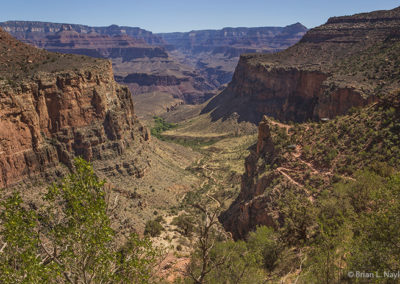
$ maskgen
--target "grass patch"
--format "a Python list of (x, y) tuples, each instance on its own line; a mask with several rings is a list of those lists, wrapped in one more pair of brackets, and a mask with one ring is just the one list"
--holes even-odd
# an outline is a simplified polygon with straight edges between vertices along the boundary
[(156, 116), (154, 116), (154, 123), (155, 123), (153, 128), (151, 128), (151, 135), (159, 139), (164, 141), (166, 139), (160, 134), (163, 132), (171, 129), (177, 127), (177, 125), (175, 124), (166, 122), (163, 118)]

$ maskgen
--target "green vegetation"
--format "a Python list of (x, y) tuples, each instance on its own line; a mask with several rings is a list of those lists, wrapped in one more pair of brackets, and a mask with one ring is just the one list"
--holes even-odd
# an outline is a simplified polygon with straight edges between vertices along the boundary
[(352, 175), (356, 169), (360, 169), (369, 164), (378, 163), (386, 163), (395, 168), (400, 162), (400, 147), (399, 143), (400, 123), (400, 111), (393, 106), (398, 105), (398, 93), (388, 96), (382, 97), (379, 104), (363, 109), (353, 110), (353, 114), (337, 118), (325, 124), (321, 127), (317, 124), (309, 124), (308, 130), (299, 127), (293, 131), (296, 143), (302, 145), (304, 149), (304, 158), (323, 168), (330, 168), (340, 174)]
[(219, 137), (215, 138), (210, 138), (204, 137), (206, 138), (198, 137), (179, 137), (163, 136), (164, 141), (168, 141), (171, 142), (187, 147), (189, 147), (195, 150), (199, 150), (204, 147), (212, 145), (216, 143), (222, 139), (222, 138)]
[(188, 214), (182, 214), (174, 218), (171, 224), (174, 225), (176, 225), (180, 231), (180, 232), (182, 235), (190, 237), (194, 230), (195, 226), (194, 222), (195, 222), (194, 218)]
[(177, 124), (170, 123), (166, 122), (163, 118), (155, 116), (154, 119), (154, 125), (151, 129), (151, 135), (163, 141), (167, 141), (182, 145), (182, 146), (189, 147), (196, 150), (206, 146), (209, 146), (221, 140), (221, 137), (212, 138), (204, 137), (178, 137), (172, 136), (162, 135), (162, 132), (172, 129), (177, 127)]
[[(260, 198), (267, 200), (265, 206), (269, 216), (273, 216), (273, 228), (248, 226), (253, 229), (244, 240), (234, 242), (222, 234), (210, 233), (208, 242), (213, 244), (208, 253), (210, 259), (204, 259), (204, 244), (199, 237), (199, 227), (206, 228), (198, 221), (193, 233), (200, 239), (192, 258), (192, 276), (186, 280), (190, 283), (273, 283), (282, 281), (302, 283), (352, 283), (351, 272), (360, 271), (375, 273), (396, 272), (400, 269), (400, 230), (398, 224), (400, 217), (400, 175), (399, 171), (400, 153), (400, 114), (399, 93), (382, 97), (377, 104), (364, 108), (353, 109), (351, 114), (334, 119), (326, 123), (305, 123), (292, 126), (288, 132), (274, 125), (270, 127), (274, 148), (274, 155), (259, 155), (252, 165), (257, 169), (256, 180), (266, 179), (267, 185)], [(186, 195), (189, 202), (201, 202), (201, 191)], [(373, 279), (378, 283), (395, 283), (394, 278)], [(209, 270), (199, 282), (204, 261)], [(288, 145), (298, 145), (291, 153)], [(369, 279), (357, 279), (361, 284)], [(213, 232), (218, 232), (218, 225), (214, 226)], [(241, 272), (247, 276), (240, 279)]]
[[(383, 275), (384, 271), (398, 271), (400, 267), (400, 229), (398, 225), (400, 218), (400, 174), (392, 171), (385, 174), (370, 169), (357, 172), (354, 181), (340, 182), (322, 192), (314, 204), (299, 194), (295, 195), (289, 187), (282, 198), (279, 207), (279, 212), (284, 215), (284, 224), (277, 230), (261, 226), (249, 233), (245, 241), (241, 240), (237, 241), (227, 240), (218, 228), (211, 214), (202, 216), (199, 212), (201, 221), (194, 230), (198, 239), (196, 249), (192, 257), (188, 283), (262, 283), (266, 280), (278, 283), (282, 278), (295, 277), (299, 283), (340, 283), (351, 280), (347, 274), (352, 271), (368, 271), (377, 272)], [(390, 279), (381, 279), (381, 282), (390, 282)]]
[(156, 116), (154, 118), (154, 125), (152, 129), (151, 127), (151, 135), (161, 140), (164, 140), (164, 137), (160, 134), (165, 131), (173, 128), (177, 126), (176, 125), (171, 123), (166, 122), (163, 118)]
[(91, 165), (81, 158), (76, 158), (75, 163), (75, 171), (62, 180), (59, 184), (55, 184), (49, 188), (47, 193), (43, 198), (44, 206), (42, 210), (33, 211), (24, 204), (19, 194), (15, 193), (3, 200), (0, 205), (2, 210), (0, 216), (1, 225), (0, 246), (0, 282), (6, 283), (149, 283), (152, 276), (152, 270), (160, 255), (160, 250), (153, 248), (149, 239), (140, 239), (136, 234), (132, 234), (128, 241), (120, 247), (116, 242), (107, 212), (106, 193), (104, 189), (104, 183), (95, 176)]
[(164, 229), (159, 220), (155, 219), (157, 220), (150, 220), (146, 222), (145, 227), (144, 234), (146, 235), (150, 235), (151, 237), (155, 237), (159, 236)]

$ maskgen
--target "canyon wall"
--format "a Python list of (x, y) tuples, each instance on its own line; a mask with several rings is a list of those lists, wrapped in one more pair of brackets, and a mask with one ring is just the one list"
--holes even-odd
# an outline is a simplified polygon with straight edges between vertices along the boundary
[(263, 65), (255, 65), (249, 64), (248, 59), (254, 56), (246, 55), (241, 57), (232, 81), (224, 91), (204, 108), (203, 112), (211, 111), (214, 119), (218, 119), (236, 111), (240, 116), (239, 121), (249, 121), (257, 124), (264, 114), (283, 121), (305, 121), (309, 119), (316, 120), (326, 117), (330, 118), (344, 114), (353, 106), (364, 106), (376, 100), (375, 96), (364, 97), (362, 92), (350, 86), (346, 86), (342, 88), (336, 87), (332, 90), (325, 83), (329, 75), (318, 70), (304, 70), (294, 67), (271, 67)]
[(345, 114), (351, 107), (361, 107), (376, 101), (379, 93), (395, 90), (400, 86), (397, 68), (398, 29), (400, 28), (400, 7), (389, 11), (381, 11), (365, 14), (330, 19), (326, 24), (308, 31), (299, 43), (281, 52), (270, 54), (249, 54), (241, 56), (232, 81), (224, 91), (213, 99), (205, 108), (203, 112), (210, 112), (214, 120), (226, 117), (236, 111), (240, 116), (239, 120), (243, 120), (258, 123), (264, 114), (271, 116), (284, 121), (296, 121), (317, 120), (321, 118), (331, 118), (335, 116)]
[[(119, 83), (127, 84), (133, 95), (154, 92), (167, 92), (188, 103), (201, 103), (214, 95), (215, 86), (210, 83), (192, 67), (180, 63), (168, 54), (164, 47), (165, 43), (159, 36), (139, 28), (121, 27), (114, 25), (107, 27), (92, 27), (80, 25), (37, 22), (11, 21), (0, 23), (5, 30), (20, 40), (46, 50), (55, 52), (85, 55), (98, 58), (112, 59), (115, 78)], [(167, 87), (164, 83), (166, 77), (170, 78)], [(136, 78), (133, 84), (132, 78)]]
[(196, 67), (201, 73), (205, 77), (212, 83), (218, 86), (230, 82), (236, 65), (241, 54), (257, 52), (266, 53), (276, 52), (284, 49), (298, 42), (308, 29), (302, 25), (297, 23), (284, 27), (228, 28), (224, 28), (220, 30), (200, 30), (183, 33), (181, 32), (156, 34), (167, 43), (166, 48), (175, 56), (182, 61)]
[[(231, 232), (235, 239), (243, 239), (260, 224), (276, 228), (284, 224), (285, 212), (280, 211), (280, 203), (287, 202), (284, 197), (288, 193), (292, 194), (296, 200), (306, 200), (313, 202), (319, 196), (312, 188), (328, 188), (335, 175), (343, 179), (349, 179), (338, 168), (337, 159), (329, 160), (323, 167), (320, 161), (307, 160), (304, 149), (307, 145), (313, 151), (320, 140), (327, 151), (315, 150), (321, 159), (325, 159), (329, 150), (338, 151), (337, 141), (334, 147), (327, 142), (331, 137), (332, 131), (320, 131), (326, 136), (318, 136), (313, 130), (311, 136), (300, 140), (295, 131), (286, 133), (297, 138), (287, 140), (283, 149), (277, 137), (275, 146), (269, 129), (272, 124), (279, 125), (268, 120), (265, 115), (274, 117), (280, 120), (303, 122), (311, 119), (330, 118), (344, 114), (352, 107), (364, 107), (377, 101), (377, 106), (371, 106), (342, 119), (350, 129), (362, 128), (364, 132), (371, 128), (379, 132), (382, 118), (374, 118), (377, 122), (362, 124), (375, 112), (383, 112), (382, 103), (385, 97), (394, 97), (387, 105), (396, 108), (400, 83), (399, 65), (400, 45), (398, 33), (400, 26), (400, 7), (389, 11), (382, 11), (330, 19), (326, 24), (309, 31), (299, 43), (285, 51), (270, 55), (255, 54), (243, 55), (235, 72), (233, 80), (223, 92), (210, 101), (202, 112), (210, 112), (214, 119), (226, 118), (235, 112), (241, 117), (238, 119), (259, 123), (258, 142), (250, 148), (250, 154), (245, 161), (245, 171), (242, 177), (240, 193), (229, 209), (221, 214), (220, 219), (226, 229)], [(344, 154), (350, 144), (357, 140), (358, 135), (347, 135), (348, 129), (338, 135), (340, 141), (346, 145), (336, 157), (350, 160), (353, 167), (355, 157), (360, 155), (360, 150)], [(370, 143), (386, 143), (379, 137), (375, 142), (367, 142), (368, 147), (381, 147)], [(363, 158), (360, 167), (366, 167), (365, 158)], [(324, 130), (324, 123), (316, 127)], [(311, 184), (314, 177), (319, 183)], [(384, 136), (389, 132), (386, 128)], [(364, 112), (364, 118), (359, 114)], [(328, 171), (322, 170), (328, 166)]]
[[(74, 156), (81, 156), (90, 161), (111, 159), (123, 154), (126, 149), (149, 139), (149, 133), (139, 122), (135, 116), (132, 98), (128, 88), (119, 85), (114, 81), (111, 62), (83, 57), (58, 55), (39, 50), (19, 42), (0, 30), (0, 41), (3, 48), (0, 57), (0, 64), (4, 66), (0, 74), (0, 187), (9, 186), (25, 179), (57, 170), (61, 164), (71, 167)], [(51, 63), (45, 65), (41, 57), (50, 58)]]
[(265, 164), (273, 159), (275, 152), (274, 146), (271, 138), (270, 127), (267, 117), (264, 116), (258, 127), (258, 137), (257, 144), (252, 147), (250, 154), (245, 160), (245, 172), (242, 177), (240, 194), (230, 208), (220, 216), (220, 220), (227, 231), (230, 231), (235, 239), (241, 239), (245, 238), (248, 232), (255, 229), (256, 226), (263, 225), (275, 227), (279, 218), (279, 214), (274, 207), (274, 196), (278, 192), (271, 192), (265, 195), (265, 188), (279, 175), (275, 174), (262, 175), (265, 171)]

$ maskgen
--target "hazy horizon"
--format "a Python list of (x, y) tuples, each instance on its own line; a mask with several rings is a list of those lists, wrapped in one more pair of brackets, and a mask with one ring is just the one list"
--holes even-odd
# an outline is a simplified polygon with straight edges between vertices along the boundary
[(138, 27), (155, 33), (176, 32), (186, 32), (194, 30), (213, 30), (228, 27), (251, 27), (286, 26), (299, 22), (308, 28), (312, 28), (325, 23), (329, 17), (348, 15), (376, 10), (383, 10), (392, 9), (400, 5), (398, 1), (391, 0), (379, 1), (364, 0), (349, 1), (339, 0), (334, 2), (317, 0), (300, 1), (296, 0), (271, 1), (251, 0), (246, 1), (228, 0), (215, 1), (207, 0), (199, 2), (195, 1), (189, 1), (172, 0), (166, 3), (161, 0), (145, 1), (147, 2), (115, 0), (111, 2), (102, 0), (95, 1), (91, 0), (83, 2), (78, 0), (64, 1), (57, 1), (41, 0), (29, 2), (25, 0), (16, 0), (3, 4), (3, 8), (0, 14), (0, 21), (34, 21), (79, 24), (91, 26), (109, 26), (113, 24), (123, 26)]

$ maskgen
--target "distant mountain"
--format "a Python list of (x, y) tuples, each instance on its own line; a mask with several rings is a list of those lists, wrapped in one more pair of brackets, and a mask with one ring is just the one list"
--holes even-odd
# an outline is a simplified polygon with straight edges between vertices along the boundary
[(171, 107), (179, 98), (182, 102), (191, 103), (201, 103), (213, 96), (221, 85), (230, 82), (241, 53), (256, 52), (270, 53), (284, 49), (296, 43), (303, 35), (307, 29), (299, 23), (285, 27), (237, 28), (225, 28), (221, 30), (208, 30), (183, 33), (157, 34), (138, 28), (113, 25), (106, 27), (92, 27), (83, 25), (41, 22), (17, 21), (7, 21), (0, 24), (3, 29), (22, 41), (50, 51), (86, 55), (94, 57), (112, 59), (115, 78), (118, 82), (128, 85), (133, 95), (147, 93), (170, 94), (174, 97)]
[(235, 67), (241, 54), (254, 52), (269, 53), (279, 51), (285, 49), (298, 42), (308, 29), (299, 23), (283, 27), (263, 27), (247, 28), (243, 27), (235, 28), (224, 28), (220, 30), (201, 30), (182, 33), (163, 33), (157, 34), (168, 44), (166, 48), (183, 62), (188, 63), (197, 68), (213, 83), (218, 85), (227, 83), (231, 80), (233, 73)]
[(376, 100), (380, 93), (394, 90), (400, 87), (400, 7), (389, 11), (379, 11), (351, 16), (330, 18), (327, 23), (307, 32), (300, 42), (284, 51), (273, 54), (252, 54), (242, 55), (232, 81), (224, 92), (211, 101), (204, 111), (211, 111), (215, 120), (226, 117), (237, 111), (241, 120), (258, 123), (264, 114), (285, 121), (305, 121), (309, 119), (330, 118), (344, 114), (352, 107), (364, 106)]
[(45, 46), (39, 46), (39, 43), (46, 43), (40, 40), (45, 38), (49, 35), (55, 34), (64, 30), (69, 30), (74, 31), (80, 34), (94, 34), (113, 36), (129, 36), (137, 40), (141, 40), (151, 45), (163, 45), (164, 43), (162, 39), (158, 36), (149, 31), (136, 27), (128, 27), (113, 25), (106, 27), (94, 27), (83, 25), (59, 23), (44, 22), (30, 21), (9, 21), (0, 23), (0, 27), (22, 41), (33, 43), (38, 46), (43, 48)]
[(175, 98), (179, 98), (188, 103), (201, 103), (215, 94), (211, 91), (216, 87), (210, 84), (191, 67), (183, 65), (170, 56), (164, 48), (165, 42), (158, 36), (148, 31), (138, 28), (113, 26), (105, 27), (92, 27), (80, 25), (40, 22), (10, 21), (0, 24), (5, 30), (17, 38), (25, 42), (47, 50), (56, 52), (78, 54), (101, 58), (112, 59), (115, 78), (118, 82), (128, 85), (133, 95), (144, 93), (160, 91), (172, 94)]

